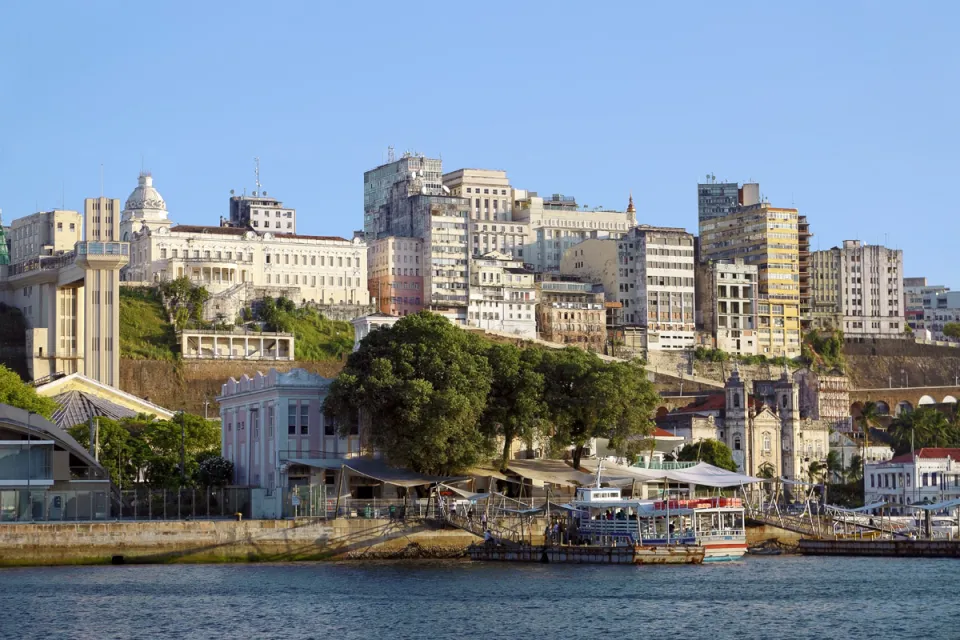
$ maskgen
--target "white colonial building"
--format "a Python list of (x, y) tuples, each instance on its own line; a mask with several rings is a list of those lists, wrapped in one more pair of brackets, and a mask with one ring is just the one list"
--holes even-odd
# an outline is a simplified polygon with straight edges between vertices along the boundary
[[(960, 448), (923, 448), (913, 452), (897, 456), (887, 461), (865, 465), (864, 486), (865, 505), (883, 501), (899, 505), (906, 505), (922, 502), (933, 503), (960, 498)], [(904, 512), (905, 507), (892, 507), (896, 511)]]
[(370, 304), (367, 289), (367, 250), (363, 240), (328, 236), (309, 236), (238, 227), (218, 226), (171, 225), (163, 199), (153, 186), (151, 175), (141, 173), (138, 186), (128, 199), (121, 217), (121, 236), (130, 241), (130, 262), (123, 274), (126, 281), (157, 283), (185, 276), (208, 289), (211, 294), (218, 294), (238, 285), (249, 284), (255, 286), (299, 290), (295, 300), (327, 304)]

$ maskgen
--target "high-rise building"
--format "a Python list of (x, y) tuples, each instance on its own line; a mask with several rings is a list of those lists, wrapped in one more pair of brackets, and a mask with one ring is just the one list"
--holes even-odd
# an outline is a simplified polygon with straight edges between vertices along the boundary
[(418, 238), (422, 240), (423, 305), (459, 324), (466, 324), (469, 286), (468, 276), (470, 255), (469, 238), (470, 203), (466, 199), (448, 194), (451, 190), (442, 184), (442, 165), (441, 160), (406, 154), (401, 158), (364, 173), (365, 236), (369, 242), (385, 238)]
[(423, 255), (422, 240), (418, 238), (409, 238), (393, 236), (375, 240), (368, 248), (368, 291), (371, 299), (376, 299), (379, 312), (397, 316), (403, 316), (423, 310), (423, 277), (421, 260)]
[(756, 317), (758, 266), (744, 264), (741, 258), (734, 261), (726, 260), (713, 261), (696, 266), (696, 314), (698, 327), (712, 336), (716, 348), (728, 353), (740, 355), (756, 355), (758, 351), (757, 324)]
[(698, 184), (698, 222), (726, 216), (733, 212), (740, 206), (747, 206), (760, 203), (759, 183), (746, 183), (742, 187), (737, 183), (717, 182), (715, 175), (708, 175), (705, 183)]
[(79, 212), (67, 210), (52, 210), (36, 213), (13, 220), (10, 226), (10, 264), (16, 264), (32, 258), (62, 255), (74, 250), (75, 244), (82, 239), (82, 217)]
[(876, 245), (866, 245), (857, 240), (845, 240), (842, 246), (814, 253), (813, 287), (814, 301), (814, 325), (823, 328), (829, 328), (828, 323), (841, 330), (847, 338), (865, 337), (878, 338), (901, 337), (906, 324), (903, 306), (902, 272), (903, 252)]
[(950, 288), (942, 285), (929, 285), (925, 277), (917, 278), (904, 278), (904, 305), (906, 322), (914, 332), (920, 332), (925, 330), (924, 313), (925, 307), (932, 307), (932, 298), (938, 294), (948, 292)]
[(956, 338), (947, 337), (944, 333), (945, 325), (949, 323), (960, 323), (960, 291), (946, 291), (924, 297), (924, 330), (930, 332), (931, 338), (938, 341), (956, 341)]
[(529, 225), (531, 239), (524, 254), (524, 262), (531, 265), (536, 272), (558, 272), (561, 268), (561, 261), (566, 251), (578, 243), (591, 239), (618, 239), (636, 224), (636, 211), (631, 197), (626, 211), (609, 211), (599, 207), (591, 209), (584, 205), (581, 209), (574, 197), (555, 194), (548, 198), (538, 196), (536, 192), (514, 189), (513, 194), (513, 221)]
[(10, 248), (7, 236), (7, 229), (3, 226), (2, 215), (2, 211), (0, 211), (0, 265), (6, 265), (10, 264)]
[(759, 351), (761, 355), (795, 357), (800, 355), (800, 294), (798, 213), (797, 209), (772, 207), (767, 201), (755, 204), (742, 206), (726, 216), (708, 219), (700, 222), (700, 260), (734, 260), (741, 257), (744, 263), (758, 266), (757, 332)]
[(618, 262), (618, 294), (623, 305), (623, 323), (641, 328), (646, 350), (693, 349), (695, 342), (695, 284), (693, 236), (681, 228), (656, 227), (641, 225), (632, 229), (617, 240)]
[(119, 242), (121, 213), (119, 200), (102, 197), (84, 200), (85, 241), (76, 245), (76, 264), (84, 270), (84, 290), (83, 314), (86, 321), (83, 342), (85, 361), (84, 375), (112, 386), (119, 386), (120, 327), (119, 320), (120, 269), (128, 263), (128, 244)]
[(471, 255), (475, 257), (494, 251), (509, 254), (519, 260), (526, 260), (524, 249), (530, 239), (530, 225), (512, 219), (512, 189), (505, 171), (480, 169), (460, 169), (443, 175), (443, 183), (451, 195), (468, 200), (470, 215), (469, 231)]
[(807, 217), (803, 215), (798, 215), (798, 263), (800, 306), (800, 320), (802, 329), (809, 328), (812, 315), (812, 295), (810, 277), (810, 239), (812, 235)]

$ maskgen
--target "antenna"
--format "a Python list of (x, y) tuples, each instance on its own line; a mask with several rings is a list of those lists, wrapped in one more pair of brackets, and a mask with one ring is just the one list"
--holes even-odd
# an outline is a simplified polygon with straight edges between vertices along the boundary
[(254, 157), (255, 167), (255, 180), (256, 190), (260, 191), (261, 187), (260, 176), (260, 161), (259, 157)]

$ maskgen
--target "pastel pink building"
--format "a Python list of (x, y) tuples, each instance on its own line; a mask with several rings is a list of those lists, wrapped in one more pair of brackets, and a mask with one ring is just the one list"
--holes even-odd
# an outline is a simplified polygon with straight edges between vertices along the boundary
[(222, 456), (234, 463), (234, 484), (265, 489), (268, 496), (274, 494), (274, 489), (308, 485), (335, 485), (338, 479), (338, 470), (323, 468), (333, 460), (360, 456), (361, 440), (356, 426), (346, 437), (340, 437), (338, 425), (324, 417), (322, 408), (331, 380), (298, 368), (285, 373), (271, 369), (266, 375), (258, 372), (251, 378), (245, 374), (238, 380), (231, 377), (222, 387), (221, 395), (217, 399), (221, 407)]

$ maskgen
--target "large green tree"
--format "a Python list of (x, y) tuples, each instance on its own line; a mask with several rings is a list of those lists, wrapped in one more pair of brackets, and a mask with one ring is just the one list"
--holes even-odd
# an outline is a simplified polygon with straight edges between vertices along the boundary
[(545, 425), (546, 405), (543, 400), (544, 376), (538, 369), (544, 354), (540, 348), (523, 349), (511, 344), (492, 344), (485, 354), (491, 369), (491, 386), (480, 422), (481, 432), (490, 439), (499, 438), (502, 442), (500, 461), (501, 470), (506, 468), (512, 444), (517, 438), (529, 442), (542, 434)]
[(0, 364), (0, 403), (9, 405), (39, 414), (46, 418), (50, 419), (57, 408), (56, 404), (52, 399), (38, 395), (34, 388), (22, 380), (16, 373)]
[(698, 442), (690, 443), (683, 446), (677, 455), (677, 461), (691, 461), (702, 462), (731, 471), (737, 471), (737, 466), (733, 459), (732, 452), (724, 443), (714, 439), (705, 439)]
[(333, 383), (325, 403), (325, 412), (337, 417), (345, 433), (361, 411), (369, 418), (368, 434), (371, 445), (383, 452), (391, 463), (425, 473), (450, 474), (463, 471), (490, 453), (489, 442), (477, 427), (491, 387), (491, 369), (485, 356), (486, 346), (476, 335), (458, 328), (442, 317), (427, 311), (401, 318), (393, 327), (375, 330), (363, 340), (358, 350), (350, 355), (345, 368)]
[(943, 333), (946, 337), (956, 339), (960, 339), (960, 323), (956, 322), (949, 322), (944, 325), (943, 329)]
[(642, 367), (633, 363), (606, 363), (595, 355), (572, 347), (546, 352), (540, 363), (545, 382), (544, 400), (547, 404), (554, 440), (558, 446), (573, 446), (573, 465), (578, 467), (589, 440), (593, 438), (609, 438), (611, 446), (621, 455), (626, 455), (633, 450), (633, 445), (651, 433), (653, 426), (651, 418), (658, 398)]

